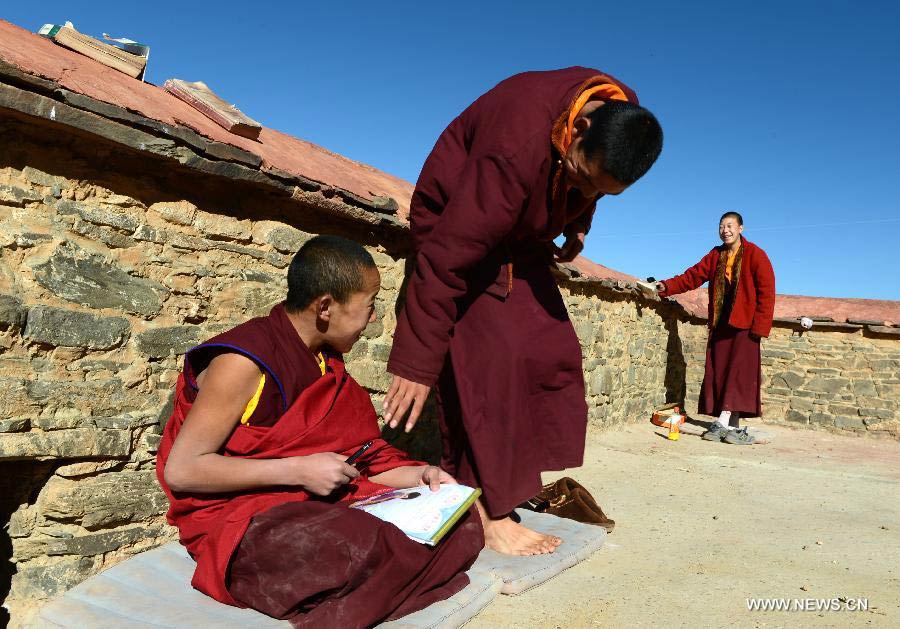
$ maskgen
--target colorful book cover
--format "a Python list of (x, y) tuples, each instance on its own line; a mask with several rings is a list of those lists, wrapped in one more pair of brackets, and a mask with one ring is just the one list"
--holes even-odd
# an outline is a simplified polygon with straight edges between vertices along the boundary
[(352, 503), (351, 508), (361, 509), (400, 528), (410, 539), (428, 545), (436, 545), (470, 507), (481, 494), (481, 489), (455, 484), (442, 484), (438, 491), (433, 491), (427, 486), (399, 489)]

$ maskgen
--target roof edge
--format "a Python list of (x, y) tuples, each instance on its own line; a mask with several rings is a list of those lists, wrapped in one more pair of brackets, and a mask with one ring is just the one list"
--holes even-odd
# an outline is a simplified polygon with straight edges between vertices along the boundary
[(395, 230), (406, 230), (407, 226), (397, 217), (397, 201), (388, 197), (374, 197), (371, 201), (344, 189), (275, 168), (263, 168), (261, 157), (237, 147), (208, 139), (185, 126), (170, 125), (136, 114), (118, 106), (67, 90), (55, 82), (26, 72), (0, 58), (0, 109), (7, 109), (29, 117), (75, 129), (139, 152), (146, 152), (207, 174), (264, 185), (287, 195), (297, 201), (345, 218)]

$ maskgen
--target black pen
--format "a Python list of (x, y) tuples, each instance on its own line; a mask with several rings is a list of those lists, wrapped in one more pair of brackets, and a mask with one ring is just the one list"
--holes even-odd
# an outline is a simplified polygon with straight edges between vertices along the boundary
[(364, 444), (346, 460), (347, 465), (352, 465), (373, 445), (374, 441), (370, 440)]

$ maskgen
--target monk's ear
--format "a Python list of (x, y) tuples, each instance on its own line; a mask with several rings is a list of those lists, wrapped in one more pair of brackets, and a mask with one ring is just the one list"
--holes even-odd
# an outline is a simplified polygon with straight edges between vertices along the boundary
[(316, 314), (318, 318), (324, 321), (330, 321), (335, 301), (333, 297), (330, 294), (326, 294), (316, 299), (315, 303), (316, 307)]
[(572, 134), (573, 139), (583, 134), (590, 126), (591, 122), (589, 118), (585, 116), (577, 116), (573, 123), (573, 127)]

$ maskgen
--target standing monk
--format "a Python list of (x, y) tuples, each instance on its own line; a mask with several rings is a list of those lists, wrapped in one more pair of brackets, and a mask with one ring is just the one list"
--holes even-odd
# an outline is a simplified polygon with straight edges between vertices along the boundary
[[(541, 472), (582, 465), (587, 417), (580, 346), (550, 268), (554, 261), (571, 261), (583, 248), (598, 197), (622, 193), (652, 166), (662, 147), (662, 131), (653, 114), (638, 106), (635, 92), (617, 80), (594, 69), (575, 67), (562, 70), (519, 74), (504, 81), (478, 99), (445, 129), (426, 161), (411, 201), (410, 219), (415, 258), (404, 309), (400, 312), (388, 370), (394, 377), (384, 404), (386, 420), (395, 428), (409, 411), (405, 429), (412, 430), (431, 388), (437, 384), (443, 446), (442, 465), (461, 482), (483, 489), (482, 515), (487, 546), (501, 552), (520, 555), (552, 552), (561, 540), (529, 530), (510, 519), (512, 509), (541, 490)], [(561, 249), (552, 243), (560, 235), (567, 237)]]
[(775, 300), (775, 278), (772, 266), (765, 252), (743, 237), (743, 218), (738, 212), (727, 212), (720, 218), (719, 235), (723, 244), (712, 249), (702, 260), (682, 274), (658, 283), (657, 287), (661, 296), (670, 296), (697, 288), (709, 281), (709, 309), (708, 324), (710, 328), (704, 377), (699, 398), (698, 413), (718, 417), (701, 437), (705, 440), (722, 441), (737, 445), (751, 445), (755, 439), (745, 429), (739, 429), (739, 417), (757, 417), (761, 415), (760, 385), (761, 381), (760, 339), (769, 335), (773, 320)]

